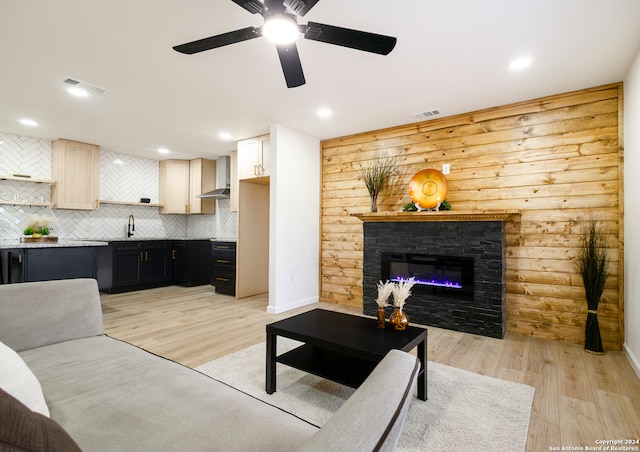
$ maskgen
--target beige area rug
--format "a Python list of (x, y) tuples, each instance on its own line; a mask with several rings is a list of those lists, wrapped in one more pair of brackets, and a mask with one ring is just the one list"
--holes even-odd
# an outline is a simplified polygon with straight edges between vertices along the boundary
[[(499, 451), (523, 451), (525, 447), (534, 392), (533, 387), (489, 377), (429, 361), (428, 366), (428, 401), (413, 399), (398, 447), (398, 451), (454, 451), (458, 452)], [(265, 377), (266, 357), (265, 344), (261, 343), (198, 367), (197, 370), (268, 403), (293, 414), (319, 427), (329, 418), (354, 391), (350, 388), (277, 363), (277, 392), (269, 396), (265, 391)], [(293, 348), (300, 343), (284, 338), (278, 338), (278, 355)]]

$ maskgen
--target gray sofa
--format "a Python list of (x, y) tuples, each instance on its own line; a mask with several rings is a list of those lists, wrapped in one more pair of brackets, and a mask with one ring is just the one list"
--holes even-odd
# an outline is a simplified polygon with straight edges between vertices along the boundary
[[(52, 425), (69, 435), (83, 451), (284, 451), (293, 450), (316, 451), (347, 451), (394, 450), (416, 385), (419, 364), (415, 357), (400, 351), (390, 352), (364, 383), (320, 429), (298, 418), (191, 369), (105, 335), (97, 281), (90, 279), (71, 280), (0, 285), (0, 342), (17, 353), (40, 384), (51, 419), (26, 408), (3, 391), (0, 419), (0, 450), (56, 450), (37, 446), (47, 440), (46, 436), (35, 438)], [(21, 417), (31, 415), (48, 424), (26, 433), (14, 431), (25, 426)], [(19, 435), (23, 440), (34, 439), (35, 447), (21, 449), (8, 447), (12, 436)], [(70, 446), (58, 450), (72, 450)]]

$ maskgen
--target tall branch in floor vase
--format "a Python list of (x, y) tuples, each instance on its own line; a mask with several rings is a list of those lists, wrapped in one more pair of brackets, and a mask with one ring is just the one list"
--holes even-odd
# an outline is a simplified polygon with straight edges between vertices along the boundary
[(607, 248), (606, 240), (599, 221), (592, 217), (586, 223), (581, 238), (578, 265), (583, 281), (588, 309), (585, 330), (585, 350), (594, 353), (604, 353), (597, 316), (598, 305), (603, 293), (608, 275)]

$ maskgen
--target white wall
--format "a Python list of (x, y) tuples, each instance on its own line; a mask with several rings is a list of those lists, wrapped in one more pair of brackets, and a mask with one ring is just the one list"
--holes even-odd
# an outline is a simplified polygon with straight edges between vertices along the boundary
[(271, 313), (279, 313), (319, 301), (320, 205), (320, 168), (321, 164), (319, 140), (279, 125), (272, 125), (270, 133), (270, 202), (269, 305), (267, 311)]
[(624, 81), (624, 196), (625, 222), (624, 226), (625, 234), (624, 268), (625, 330), (625, 350), (637, 375), (640, 377), (640, 233), (640, 204), (637, 200), (637, 196), (640, 191), (640, 179), (637, 174), (640, 170), (640, 48)]

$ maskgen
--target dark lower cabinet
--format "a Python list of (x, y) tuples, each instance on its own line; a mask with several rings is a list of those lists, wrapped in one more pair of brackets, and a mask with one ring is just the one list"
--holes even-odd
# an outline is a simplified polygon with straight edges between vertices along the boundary
[(176, 284), (187, 285), (189, 278), (188, 272), (187, 245), (187, 241), (174, 241), (171, 246), (172, 248), (171, 252), (172, 268), (172, 277)]
[(113, 279), (110, 284), (114, 287), (125, 286), (140, 284), (142, 281), (142, 271), (143, 255), (138, 242), (132, 242), (124, 244), (117, 243), (109, 246), (107, 251), (111, 256), (110, 263), (113, 267)]
[(186, 286), (192, 286), (209, 284), (211, 267), (210, 240), (178, 240), (138, 241), (132, 241), (110, 242), (109, 246), (98, 248), (97, 253), (97, 279), (100, 290), (110, 293), (117, 293), (176, 284)]
[(183, 240), (181, 241), (173, 241), (171, 244), (172, 278), (175, 284), (191, 287), (192, 286), (203, 285), (209, 283), (211, 265), (210, 240)]
[(125, 242), (111, 242), (109, 246), (99, 248), (97, 252), (97, 277), (99, 288), (104, 291), (114, 293), (168, 285), (172, 283), (171, 265), (168, 241), (127, 241)]
[(80, 278), (95, 278), (96, 272), (95, 247), (90, 246), (86, 247), (51, 247), (2, 250), (0, 254), (2, 283), (30, 282)]
[(24, 249), (2, 249), (0, 252), (0, 284), (6, 284), (24, 282)]
[(83, 278), (95, 278), (95, 247), (87, 246), (89, 247), (58, 247), (26, 249), (25, 254), (24, 282)]
[(216, 293), (220, 293), (235, 296), (236, 282), (236, 242), (223, 241), (211, 241), (211, 248), (212, 268), (211, 283), (215, 288)]
[(167, 282), (172, 282), (171, 264), (169, 254), (169, 243), (165, 241), (160, 241), (156, 242), (144, 242), (144, 258), (142, 267), (143, 273), (142, 277), (144, 281), (148, 283)]
[[(210, 240), (181, 240), (177, 241), (161, 240), (125, 241), (110, 242), (108, 246), (21, 248), (0, 250), (0, 284), (78, 278), (96, 278), (100, 290), (111, 293), (116, 293), (176, 284), (187, 286), (205, 285), (211, 282), (212, 257)], [(233, 244), (233, 288), (235, 293), (235, 244)]]

